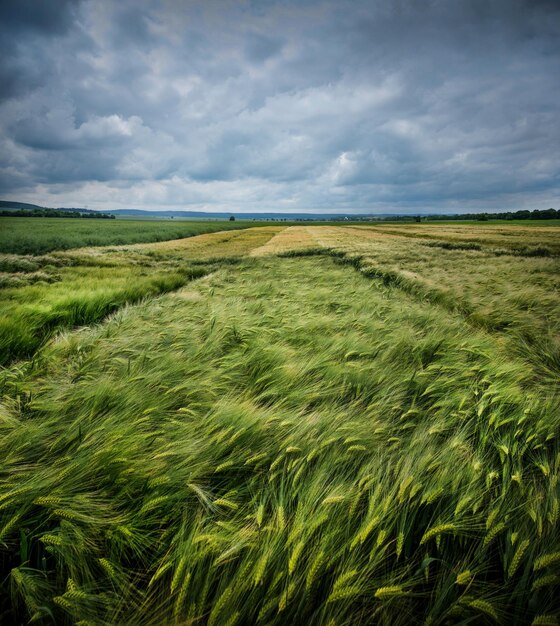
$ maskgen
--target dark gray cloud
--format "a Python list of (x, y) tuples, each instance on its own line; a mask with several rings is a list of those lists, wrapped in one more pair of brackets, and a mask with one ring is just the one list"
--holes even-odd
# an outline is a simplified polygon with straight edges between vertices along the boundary
[(0, 22), (5, 33), (9, 33), (21, 35), (28, 32), (50, 35), (62, 34), (71, 27), (74, 17), (74, 9), (78, 3), (74, 0), (43, 0), (39, 2), (32, 0), (19, 0), (11, 2), (3, 2), (0, 6)]
[(63, 0), (9, 0), (0, 4), (0, 196), (52, 205), (66, 204), (108, 207), (168, 207), (356, 211), (443, 210), (558, 206), (560, 197), (560, 3), (553, 0), (460, 0), (248, 1)]

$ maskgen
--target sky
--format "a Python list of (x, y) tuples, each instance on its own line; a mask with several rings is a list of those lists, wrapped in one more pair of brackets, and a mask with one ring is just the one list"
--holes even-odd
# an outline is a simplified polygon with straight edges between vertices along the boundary
[(560, 0), (81, 0), (1, 0), (0, 5), (0, 197), (54, 207), (125, 208), (255, 212), (388, 213), (449, 212), (560, 207)]

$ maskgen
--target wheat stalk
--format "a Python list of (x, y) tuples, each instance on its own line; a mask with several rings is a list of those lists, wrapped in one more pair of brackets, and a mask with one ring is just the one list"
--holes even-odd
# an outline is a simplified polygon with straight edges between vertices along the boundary
[(538, 571), (547, 567), (548, 567), (554, 563), (560, 561), (560, 552), (556, 552), (552, 553), (548, 553), (541, 556), (534, 560), (533, 571)]
[(320, 551), (315, 558), (308, 571), (306, 579), (306, 591), (309, 592), (316, 578), (318, 573), (322, 567), (325, 561), (325, 556), (323, 551)]
[(241, 614), (239, 611), (235, 611), (230, 617), (223, 625), (224, 626), (235, 626)]
[(479, 599), (475, 599), (468, 602), (468, 606), (469, 606), (486, 615), (492, 618), (496, 621), (499, 621), (496, 611), (490, 602), (483, 600)]
[(333, 495), (327, 497), (322, 501), (322, 505), (326, 505), (335, 504), (342, 502), (346, 499), (345, 496), (341, 495)]
[(291, 582), (285, 592), (281, 596), (280, 600), (278, 604), (278, 613), (284, 611), (296, 588), (296, 584)]
[(213, 503), (215, 506), (219, 506), (233, 510), (237, 510), (240, 506), (238, 504), (226, 498), (222, 497), (222, 498), (215, 499)]
[(537, 616), (532, 620), (531, 626), (558, 626), (559, 624), (558, 616), (551, 614), (542, 614)]
[(403, 547), (404, 543), (404, 534), (402, 531), (398, 533), (397, 539), (395, 552), (398, 559), (399, 558), (402, 552)]
[(533, 591), (548, 586), (557, 586), (560, 582), (560, 577), (555, 574), (546, 575), (538, 578), (534, 582), (531, 588)]
[(268, 561), (269, 556), (266, 552), (258, 561), (256, 566), (254, 575), (253, 579), (255, 587), (261, 583)]
[(408, 594), (402, 587), (403, 586), (394, 585), (392, 586), (387, 586), (378, 588), (375, 592), (374, 595), (377, 599), (382, 600), (391, 599), (391, 598), (404, 596)]
[(305, 545), (305, 541), (301, 540), (294, 548), (290, 557), (288, 565), (288, 571), (291, 576), (295, 570), (300, 555)]
[(432, 528), (425, 532), (422, 538), (421, 537), (420, 545), (423, 545), (431, 539), (445, 533), (453, 532), (457, 530), (456, 524), (452, 523), (444, 523)]
[(500, 522), (489, 531), (484, 539), (483, 543), (483, 547), (486, 548), (494, 539), (497, 535), (503, 532), (507, 528), (504, 522)]
[[(170, 588), (172, 594), (177, 587), (183, 576), (183, 573), (186, 567), (188, 560), (188, 555), (184, 554), (181, 558), (175, 571), (171, 582), (171, 586)], [(161, 568), (157, 571), (160, 572)], [(162, 571), (158, 574), (161, 575)]]
[(524, 554), (530, 544), (530, 540), (523, 540), (518, 547), (515, 553), (511, 563), (508, 569), (508, 576), (510, 579), (514, 575), (518, 568), (520, 564)]
[(33, 503), (40, 506), (54, 507), (58, 506), (63, 502), (62, 498), (53, 496), (47, 496), (43, 497), (39, 497), (35, 499)]
[(356, 535), (351, 544), (351, 548), (354, 548), (358, 543), (363, 544), (364, 542), (373, 531), (379, 522), (380, 518), (377, 516), (371, 519)]
[(358, 595), (361, 593), (361, 589), (357, 586), (349, 586), (338, 589), (330, 594), (327, 600), (327, 604)]
[(462, 586), (464, 586), (470, 583), (472, 579), (472, 574), (470, 570), (463, 570), (465, 571), (459, 573), (456, 578), (456, 584)]
[(8, 521), (0, 531), (0, 542), (12, 532), (14, 528), (20, 521), (22, 517), (22, 514), (16, 514)]
[(188, 591), (191, 579), (191, 572), (188, 572), (184, 578), (175, 603), (174, 610), (174, 616), (178, 617), (184, 605), (185, 600), (187, 592)]
[(233, 593), (232, 587), (228, 587), (222, 594), (218, 600), (213, 607), (208, 620), (208, 626), (212, 626), (217, 623), (218, 617), (227, 603), (231, 597)]
[(73, 604), (64, 596), (57, 596), (53, 597), (53, 602), (58, 605), (60, 606), (67, 611), (70, 612), (73, 610)]
[(279, 529), (282, 530), (285, 528), (286, 522), (284, 508), (283, 506), (279, 506), (277, 511), (277, 515), (278, 525)]

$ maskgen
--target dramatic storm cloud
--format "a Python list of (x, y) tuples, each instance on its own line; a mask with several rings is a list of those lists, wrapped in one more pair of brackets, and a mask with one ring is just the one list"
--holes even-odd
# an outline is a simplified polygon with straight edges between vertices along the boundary
[(560, 3), (556, 0), (430, 0), (305, 1), (244, 0), (178, 1), (123, 0), (119, 1), (7, 0), (0, 4), (0, 196), (50, 206), (88, 206), (94, 208), (159, 208), (363, 212), (505, 208), (546, 208), (560, 204)]

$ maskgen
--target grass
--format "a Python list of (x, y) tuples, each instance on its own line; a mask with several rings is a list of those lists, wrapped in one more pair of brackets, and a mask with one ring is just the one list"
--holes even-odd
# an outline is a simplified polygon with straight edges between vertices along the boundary
[[(560, 323), (558, 313), (558, 277), (560, 273), (560, 262), (557, 256), (521, 256), (511, 251), (507, 254), (496, 255), (492, 244), (482, 244), (479, 249), (472, 249), (468, 246), (457, 246), (453, 239), (434, 240), (446, 233), (434, 226), (428, 233), (433, 239), (418, 238), (378, 232), (374, 229), (346, 228), (326, 228), (315, 230), (317, 242), (329, 251), (343, 257), (342, 262), (349, 263), (371, 278), (405, 291), (442, 309), (460, 313), (468, 326), (498, 333), (500, 342), (508, 345), (513, 356), (520, 356), (536, 367), (535, 376), (550, 381), (556, 381), (560, 375)], [(550, 237), (539, 240), (549, 248), (554, 249), (557, 234), (551, 232)], [(501, 249), (506, 250), (509, 234), (507, 232), (503, 241), (498, 240)], [(469, 236), (484, 241), (485, 234), (476, 232)], [(430, 247), (435, 242), (440, 243), (439, 247)]]
[[(425, 240), (352, 228), (312, 226), (245, 231), (238, 236), (208, 235), (179, 242), (105, 251), (93, 250), (56, 255), (82, 260), (68, 269), (102, 271), (101, 259), (128, 273), (135, 259), (152, 259), (148, 275), (179, 262), (208, 270), (204, 276), (171, 292), (120, 308), (99, 325), (58, 334), (29, 359), (2, 370), (0, 417), (0, 523), (1, 561), (0, 614), (6, 623), (185, 624), (556, 624), (559, 612), (560, 536), (558, 532), (560, 456), (558, 437), (560, 417), (556, 361), (541, 358), (557, 331), (557, 257), (497, 256), (485, 249), (426, 247)], [(42, 285), (44, 299), (65, 282)], [(511, 323), (493, 323), (500, 314)]]
[(243, 221), (197, 221), (120, 220), (78, 220), (71, 218), (22, 218), (0, 217), (0, 253), (23, 254), (45, 254), (55, 250), (63, 250), (88, 246), (124, 245), (129, 243), (162, 241), (233, 229), (242, 229), (258, 226), (258, 223)]
[(199, 237), (157, 244), (143, 244), (121, 248), (99, 248), (81, 249), (44, 256), (0, 255), (0, 303), (3, 313), (0, 323), (0, 367), (17, 358), (29, 357), (57, 331), (64, 328), (97, 322), (126, 303), (136, 302), (144, 298), (176, 289), (191, 280), (214, 270), (216, 260), (224, 251), (234, 259), (271, 238), (280, 229), (271, 227), (206, 234)]

